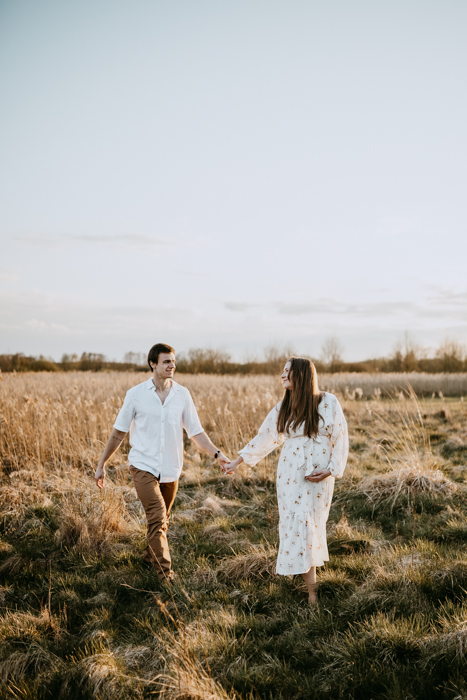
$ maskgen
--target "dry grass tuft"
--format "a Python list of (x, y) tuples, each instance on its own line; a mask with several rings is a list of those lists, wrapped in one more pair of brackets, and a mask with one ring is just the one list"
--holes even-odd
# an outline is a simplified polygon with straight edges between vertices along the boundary
[(12, 632), (17, 636), (40, 639), (41, 635), (46, 632), (51, 628), (51, 617), (45, 608), (38, 614), (34, 614), (30, 612), (15, 612), (7, 611), (0, 619), (0, 638), (4, 640), (11, 636)]
[(262, 578), (266, 576), (271, 576), (275, 574), (275, 569), (277, 556), (277, 552), (276, 548), (269, 545), (251, 545), (252, 552), (238, 555), (224, 559), (216, 571), (229, 579), (233, 579)]
[(408, 466), (380, 475), (368, 478), (359, 488), (367, 497), (373, 503), (389, 502), (393, 508), (396, 501), (401, 494), (412, 500), (416, 494), (425, 493), (436, 494), (442, 496), (450, 496), (457, 490), (458, 486), (450, 480), (438, 469), (427, 469), (417, 465), (413, 467)]
[(75, 663), (69, 676), (62, 685), (61, 695), (66, 698), (68, 693), (77, 686), (90, 691), (93, 697), (98, 697), (107, 700), (112, 700), (137, 684), (141, 685), (145, 683), (144, 679), (126, 674), (122, 663), (113, 651), (106, 650), (101, 652), (88, 655)]
[(104, 551), (114, 539), (116, 535), (123, 536), (130, 538), (140, 532), (140, 526), (127, 512), (125, 501), (121, 493), (108, 488), (103, 493), (81, 492), (70, 494), (63, 498), (60, 516), (60, 521), (57, 539), (59, 543), (75, 547), (84, 551)]
[(393, 508), (399, 496), (404, 496), (412, 500), (416, 494), (427, 493), (443, 496), (451, 496), (458, 488), (437, 466), (438, 462), (433, 455), (425, 426), (421, 405), (412, 388), (409, 386), (403, 402), (393, 402), (387, 407), (377, 406), (369, 410), (373, 417), (373, 424), (370, 432), (376, 445), (375, 455), (383, 454), (391, 469), (386, 473), (368, 478), (358, 485), (358, 489), (364, 493), (370, 501), (377, 503), (388, 502)]
[(327, 529), (327, 535), (330, 554), (348, 554), (369, 551), (375, 553), (382, 549), (387, 543), (384, 539), (380, 530), (373, 526), (361, 522), (351, 525), (346, 516), (341, 516), (340, 520), (335, 524), (331, 523)]
[(12, 586), (0, 586), (0, 606), (4, 606), (5, 605), (8, 598), (10, 596), (14, 589), (15, 588), (11, 585)]
[(192, 659), (179, 657), (174, 664), (174, 660), (176, 659), (172, 658), (172, 667), (171, 674), (163, 674), (160, 678), (163, 696), (166, 700), (232, 700), (235, 696), (226, 692), (213, 678)]
[(44, 673), (48, 675), (53, 673), (57, 668), (63, 665), (62, 660), (50, 652), (45, 650), (37, 641), (32, 641), (27, 647), (25, 651), (15, 651), (6, 658), (0, 662), (0, 681), (4, 684), (10, 681), (21, 681), (27, 673), (33, 677)]
[[(183, 521), (187, 522), (191, 521), (202, 522), (213, 515), (220, 516), (224, 515), (228, 508), (237, 508), (241, 505), (237, 501), (233, 501), (225, 498), (220, 498), (213, 494), (211, 494), (204, 498), (200, 506), (196, 508), (188, 508), (184, 510), (177, 510), (174, 516), (174, 520), (178, 523)], [(190, 499), (192, 504), (193, 500)]]
[(8, 574), (13, 576), (21, 570), (25, 566), (29, 565), (29, 560), (17, 553), (16, 553), (4, 561), (0, 567), (0, 574)]
[[(168, 642), (166, 648), (169, 654), (169, 672), (161, 674), (156, 678), (161, 690), (161, 696), (166, 700), (234, 700), (236, 695), (227, 693), (220, 684), (212, 678), (208, 664), (208, 670), (206, 670), (193, 653), (188, 649), (183, 631), (181, 635), (177, 637), (169, 633), (167, 637)], [(199, 631), (197, 637), (199, 642)]]
[(221, 499), (214, 495), (210, 495), (204, 500), (202, 504), (202, 508), (204, 508), (215, 514), (223, 514), (226, 508), (233, 507), (237, 508), (241, 505), (239, 502), (230, 500), (225, 498)]

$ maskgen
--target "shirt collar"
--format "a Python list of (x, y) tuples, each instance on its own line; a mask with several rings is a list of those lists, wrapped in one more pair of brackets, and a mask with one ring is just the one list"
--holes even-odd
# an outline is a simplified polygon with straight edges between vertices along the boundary
[[(172, 379), (171, 382), (172, 382), (171, 391), (175, 393), (179, 391), (180, 390), (180, 386), (176, 381)], [(146, 383), (147, 387), (146, 385), (147, 390), (155, 390), (155, 386), (152, 380), (152, 378), (150, 378)]]

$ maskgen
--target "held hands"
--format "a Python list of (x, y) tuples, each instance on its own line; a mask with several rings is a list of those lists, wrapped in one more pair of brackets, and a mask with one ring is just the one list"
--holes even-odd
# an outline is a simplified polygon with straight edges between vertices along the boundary
[(225, 465), (230, 464), (230, 460), (221, 452), (220, 452), (217, 457), (217, 460), (220, 467), (223, 468)]
[(316, 483), (321, 481), (325, 479), (330, 476), (331, 476), (331, 473), (329, 469), (322, 469), (314, 471), (311, 475), (305, 476), (305, 480), (307, 480), (313, 483)]
[(219, 465), (224, 474), (232, 474), (239, 465), (243, 460), (240, 456), (234, 461), (229, 460), (221, 451), (217, 458)]
[(220, 464), (222, 471), (226, 474), (232, 474), (243, 461), (243, 459), (240, 455), (236, 460), (229, 462), (228, 461), (224, 464)]

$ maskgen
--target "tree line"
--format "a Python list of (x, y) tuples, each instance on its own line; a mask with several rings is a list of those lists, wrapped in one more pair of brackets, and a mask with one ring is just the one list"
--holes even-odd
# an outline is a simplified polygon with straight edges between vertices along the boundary
[[(342, 359), (342, 350), (338, 340), (331, 338), (324, 342), (320, 358), (312, 358), (319, 373), (355, 372), (368, 373), (403, 372), (446, 373), (467, 372), (467, 353), (464, 346), (458, 341), (446, 340), (431, 356), (422, 348), (406, 342), (404, 346), (397, 346), (389, 356), (348, 363)], [(21, 353), (0, 355), (0, 371), (5, 372), (47, 371), (51, 372), (70, 371), (148, 371), (144, 353), (127, 353), (121, 362), (108, 360), (103, 354), (84, 352), (81, 356), (64, 354), (59, 362), (43, 356), (28, 356)], [(276, 374), (293, 351), (285, 349), (269, 348), (262, 359), (254, 358), (240, 362), (233, 361), (230, 354), (224, 351), (206, 348), (195, 348), (177, 355), (177, 371), (181, 373), (228, 374)]]

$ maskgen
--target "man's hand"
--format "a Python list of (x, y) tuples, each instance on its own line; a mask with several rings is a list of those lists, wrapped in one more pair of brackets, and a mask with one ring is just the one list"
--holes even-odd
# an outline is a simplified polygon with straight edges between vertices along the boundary
[(103, 489), (104, 487), (105, 470), (105, 466), (102, 464), (102, 466), (100, 462), (96, 470), (94, 478), (96, 483), (96, 485), (99, 489)]
[(100, 460), (94, 476), (96, 486), (100, 489), (104, 488), (105, 468), (105, 464), (118, 448), (120, 447), (121, 443), (125, 437), (126, 433), (118, 430), (114, 428), (105, 447), (103, 454)]
[(225, 456), (222, 452), (220, 452), (217, 457), (217, 459), (218, 463), (221, 468), (231, 463), (231, 460)]
[(330, 476), (331, 476), (331, 473), (329, 469), (321, 469), (323, 470), (318, 470), (307, 476), (305, 476), (305, 480), (307, 480), (313, 483), (316, 483), (321, 481), (325, 479)]

